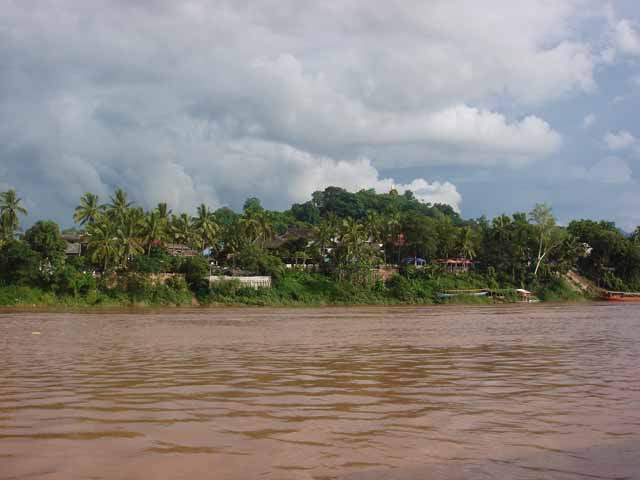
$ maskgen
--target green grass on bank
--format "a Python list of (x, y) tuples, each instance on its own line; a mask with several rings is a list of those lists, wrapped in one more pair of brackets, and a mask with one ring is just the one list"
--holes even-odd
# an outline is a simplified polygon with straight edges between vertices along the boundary
[[(395, 275), (385, 282), (381, 281), (361, 283), (335, 280), (322, 274), (301, 272), (290, 272), (275, 280), (271, 289), (257, 289), (242, 286), (236, 279), (213, 284), (210, 288), (202, 284), (188, 286), (181, 278), (164, 285), (154, 285), (140, 277), (132, 277), (115, 288), (108, 288), (103, 283), (74, 295), (34, 287), (10, 285), (0, 287), (0, 306), (126, 307), (137, 306), (189, 306), (195, 303), (204, 306), (227, 305), (266, 306), (389, 305), (424, 305), (445, 303), (466, 304), (480, 304), (493, 303), (492, 298), (464, 296), (443, 300), (436, 295), (445, 290), (490, 288), (497, 289), (513, 289), (513, 285), (498, 285), (495, 281), (476, 274), (427, 278), (408, 272), (404, 275)], [(542, 301), (575, 301), (585, 299), (582, 295), (576, 292), (562, 279), (552, 281), (535, 292)], [(507, 293), (503, 301), (512, 302), (517, 300), (516, 295)]]

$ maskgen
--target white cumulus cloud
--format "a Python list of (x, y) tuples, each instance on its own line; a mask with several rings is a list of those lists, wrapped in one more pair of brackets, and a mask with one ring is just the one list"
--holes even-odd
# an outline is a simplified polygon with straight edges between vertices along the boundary
[[(447, 0), (392, 2), (350, 0), (301, 3), (297, 0), (243, 2), (194, 0), (187, 2), (158, 1), (68, 0), (44, 0), (36, 2), (4, 2), (0, 19), (0, 162), (4, 163), (0, 183), (15, 186), (37, 207), (38, 215), (69, 218), (78, 198), (86, 189), (107, 195), (115, 185), (126, 187), (137, 200), (148, 205), (164, 199), (181, 210), (199, 203), (241, 205), (245, 196), (258, 195), (270, 206), (284, 207), (331, 183), (351, 188), (387, 189), (396, 181), (378, 173), (384, 168), (402, 167), (423, 168), (404, 183), (425, 201), (443, 201), (459, 209), (461, 198), (453, 183), (428, 181), (430, 166), (519, 167), (559, 151), (563, 143), (560, 129), (543, 118), (544, 107), (558, 101), (597, 91), (594, 69), (612, 55), (611, 45), (601, 45), (596, 34), (586, 35), (583, 28), (606, 8), (593, 0), (549, 1), (488, 0), (481, 2)], [(620, 24), (619, 47), (634, 51), (635, 27), (629, 22)]]
[(615, 27), (615, 38), (618, 48), (624, 53), (632, 55), (640, 55), (640, 36), (631, 21), (625, 19), (618, 22)]
[(637, 140), (632, 134), (625, 130), (622, 130), (616, 133), (609, 132), (605, 134), (604, 139), (607, 146), (610, 150), (622, 150), (630, 147), (634, 145)]

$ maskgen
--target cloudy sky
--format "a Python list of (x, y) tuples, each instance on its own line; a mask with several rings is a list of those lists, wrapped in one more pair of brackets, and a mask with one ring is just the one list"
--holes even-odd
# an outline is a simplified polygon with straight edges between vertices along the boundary
[(412, 189), (422, 200), (452, 204), (466, 218), (529, 209), (537, 202), (550, 202), (561, 221), (582, 217), (612, 219), (629, 231), (640, 223), (640, 4), (635, 0), (525, 0), (331, 1), (273, 0), (259, 1), (95, 0), (2, 0), (0, 15), (0, 189), (17, 188), (34, 218), (53, 218), (69, 226), (73, 209), (85, 190), (106, 198), (115, 186), (126, 188), (137, 202), (148, 207), (165, 200), (176, 209), (191, 209), (198, 203), (239, 208), (247, 196), (259, 196), (268, 207), (281, 208), (307, 199), (312, 192), (332, 184), (347, 188)]

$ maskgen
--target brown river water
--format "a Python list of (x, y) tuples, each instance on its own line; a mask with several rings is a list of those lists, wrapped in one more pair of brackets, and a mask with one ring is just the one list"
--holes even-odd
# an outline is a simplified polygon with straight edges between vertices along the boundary
[(593, 304), (473, 307), (177, 310), (95, 313), (0, 312), (0, 479), (408, 479), (640, 479), (640, 305)]

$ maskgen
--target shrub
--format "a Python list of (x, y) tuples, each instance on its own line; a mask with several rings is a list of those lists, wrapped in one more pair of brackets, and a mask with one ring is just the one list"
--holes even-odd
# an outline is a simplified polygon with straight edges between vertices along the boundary
[(65, 265), (57, 270), (52, 279), (52, 288), (57, 294), (72, 295), (74, 298), (81, 294), (85, 295), (90, 291), (96, 289), (96, 281), (90, 273), (80, 272), (70, 265)]
[(555, 279), (542, 287), (536, 291), (537, 296), (544, 301), (570, 301), (583, 300), (584, 296), (580, 293), (577, 292), (570, 287), (564, 279)]
[(8, 286), (0, 287), (0, 305), (7, 306), (32, 305), (52, 304), (55, 302), (55, 298), (52, 294), (48, 294), (37, 288), (19, 285), (12, 285)]
[(184, 292), (188, 291), (188, 286), (184, 277), (177, 275), (167, 279), (165, 285), (170, 288), (178, 292)]
[(61, 264), (64, 260), (66, 245), (65, 241), (62, 239), (58, 225), (52, 221), (38, 221), (30, 228), (25, 232), (24, 239), (29, 245), (32, 250), (39, 254), (41, 260), (53, 266), (54, 268)]
[(242, 250), (236, 258), (236, 262), (239, 267), (259, 275), (269, 275), (275, 278), (281, 277), (284, 273), (285, 269), (284, 264), (280, 258), (272, 255), (255, 245), (249, 245)]
[(391, 296), (396, 299), (404, 301), (415, 301), (415, 292), (412, 284), (405, 276), (399, 275), (393, 275), (387, 282), (387, 287)]
[(27, 243), (21, 241), (11, 240), (6, 243), (0, 250), (0, 283), (8, 284), (25, 285), (29, 284), (33, 285), (37, 283), (41, 277), (40, 272), (40, 255), (31, 249)]
[(185, 274), (185, 280), (191, 291), (198, 295), (207, 295), (209, 284), (209, 265), (207, 260), (203, 257), (199, 256), (185, 258), (180, 267), (180, 272)]

